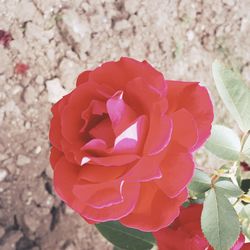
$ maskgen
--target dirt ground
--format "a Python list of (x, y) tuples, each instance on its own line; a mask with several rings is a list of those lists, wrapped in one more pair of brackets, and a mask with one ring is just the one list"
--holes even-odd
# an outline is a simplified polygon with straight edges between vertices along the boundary
[[(215, 93), (211, 71), (211, 63), (216, 57), (233, 64), (242, 72), (246, 80), (250, 83), (250, 38), (250, 0), (206, 0), (202, 1), (180, 0), (69, 0), (0, 0), (0, 7), (0, 250), (14, 249), (21, 250), (99, 250), (112, 249), (97, 232), (94, 226), (90, 226), (58, 199), (53, 190), (52, 183), (52, 172), (48, 161), (49, 151), (48, 135), (51, 104), (74, 87), (75, 78), (80, 71), (93, 68), (108, 60), (116, 60), (123, 56), (129, 56), (141, 60), (146, 59), (161, 71), (168, 79), (191, 80), (205, 82), (213, 94), (217, 121), (236, 126), (228, 117)], [(202, 151), (198, 158), (198, 165), (208, 164), (209, 156)]]

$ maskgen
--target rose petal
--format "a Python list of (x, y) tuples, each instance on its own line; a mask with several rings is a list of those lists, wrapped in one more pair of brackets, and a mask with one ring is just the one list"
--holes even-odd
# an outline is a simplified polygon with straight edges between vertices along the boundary
[(54, 169), (54, 180), (53, 178), (55, 190), (62, 200), (66, 202), (66, 203), (70, 205), (74, 202), (75, 198), (72, 192), (73, 187), (75, 184), (78, 178), (79, 170), (80, 172), (80, 167), (76, 165), (70, 163), (64, 158), (66, 157), (61, 157), (59, 161), (57, 163)]
[(122, 165), (130, 163), (135, 161), (139, 159), (140, 158), (138, 155), (132, 154), (126, 154), (124, 155), (117, 155), (102, 157), (94, 157), (90, 155), (89, 158), (95, 163), (99, 165), (108, 166), (112, 167), (113, 166), (122, 166)]
[(122, 96), (123, 96), (123, 92), (122, 91), (118, 91), (108, 100), (106, 104), (108, 113), (111, 121), (113, 129), (116, 135), (117, 136), (121, 134), (135, 119), (137, 116), (135, 112), (125, 103)]
[(149, 129), (144, 148), (144, 154), (154, 155), (160, 152), (166, 148), (170, 141), (172, 133), (173, 128), (173, 124), (172, 120), (163, 113), (162, 112), (162, 102), (158, 102), (153, 106), (152, 111), (150, 116)]
[[(73, 191), (74, 195), (83, 203), (95, 208), (102, 208), (111, 206), (117, 204), (121, 203), (123, 201), (122, 190), (124, 182), (125, 181), (117, 180), (111, 180), (113, 181), (109, 181), (95, 184), (91, 183), (92, 184), (76, 185), (74, 186)], [(92, 166), (87, 166), (90, 167)]]
[(62, 135), (68, 142), (79, 145), (83, 143), (83, 138), (78, 134), (83, 126), (83, 121), (84, 120), (80, 119), (82, 111), (88, 108), (90, 102), (94, 99), (101, 100), (99, 101), (104, 101), (105, 97), (96, 90), (105, 91), (104, 87), (97, 84), (91, 82), (87, 82), (87, 83), (79, 85), (78, 87), (71, 92), (69, 100), (67, 104), (62, 111), (61, 117)]
[(77, 77), (76, 86), (80, 86), (79, 85), (87, 82), (89, 78), (89, 75), (91, 71), (85, 71), (83, 72)]
[[(159, 100), (167, 100), (161, 96), (163, 95), (160, 93), (147, 83), (144, 78), (139, 77), (134, 79), (127, 83), (125, 90), (125, 93), (124, 98), (126, 102), (130, 106), (139, 114), (149, 114), (154, 103), (161, 101)], [(167, 109), (167, 102), (165, 108)]]
[(162, 173), (160, 168), (161, 164), (162, 161), (166, 153), (166, 150), (158, 154), (150, 156), (144, 156), (128, 171), (124, 177), (127, 181), (136, 181), (143, 182), (162, 178)]
[(56, 164), (58, 161), (63, 155), (63, 153), (54, 147), (51, 147), (50, 156), (50, 163), (54, 170)]
[(87, 206), (82, 210), (81, 215), (86, 219), (98, 222), (102, 222), (109, 221), (118, 220), (132, 212), (134, 208), (138, 198), (140, 187), (141, 186), (137, 183), (126, 183), (125, 181), (123, 188), (123, 193), (122, 191), (123, 198), (123, 202), (109, 207), (105, 207), (101, 209), (94, 208), (89, 206)]
[(81, 118), (83, 119), (84, 123), (84, 124), (80, 131), (83, 132), (85, 132), (85, 130), (87, 127), (91, 127), (89, 125), (91, 117), (94, 115), (100, 116), (106, 113), (107, 113), (106, 107), (105, 103), (97, 100), (92, 100), (87, 108), (81, 114)]
[[(246, 243), (239, 249), (242, 250), (250, 250), (250, 243)], [(231, 249), (234, 250), (238, 250), (236, 249)]]
[(201, 86), (197, 83), (191, 83), (176, 81), (167, 81), (169, 85), (168, 95), (169, 107), (169, 113), (171, 113), (183, 108), (184, 108), (192, 114), (195, 121), (197, 125), (198, 131), (198, 139), (196, 144), (193, 148), (193, 150), (201, 146), (206, 140), (210, 134), (211, 126), (213, 119), (213, 108), (208, 92), (206, 88)]
[(81, 148), (82, 151), (90, 154), (96, 156), (94, 155), (106, 154), (108, 148), (106, 142), (104, 140), (100, 139), (92, 139)]
[(144, 145), (143, 146), (145, 139), (146, 136), (148, 123), (147, 118), (145, 115), (140, 115), (136, 120), (136, 121), (127, 128), (116, 138), (114, 147), (111, 153), (116, 153), (114, 154), (120, 153), (124, 154), (125, 153), (133, 153), (140, 154)]
[(50, 126), (49, 137), (51, 144), (55, 147), (60, 150), (61, 148), (61, 139), (62, 135), (61, 130), (61, 116), (60, 118), (61, 112), (62, 110), (67, 103), (69, 98), (69, 95), (67, 95), (65, 96), (55, 104), (53, 105), (51, 110), (53, 115), (53, 117), (51, 120)]
[(173, 120), (173, 126), (172, 139), (180, 145), (181, 145), (189, 149), (196, 145), (198, 138), (198, 131), (195, 120), (194, 119), (192, 115), (185, 109), (181, 109), (175, 112), (174, 112), (172, 116), (171, 116)]
[(188, 195), (187, 190), (183, 190), (176, 198), (172, 199), (166, 196), (155, 184), (148, 182), (141, 184), (141, 190), (140, 194), (139, 199), (133, 212), (124, 218), (119, 221), (126, 226), (138, 229), (142, 231), (147, 231), (152, 232), (157, 231), (167, 226), (173, 222), (175, 218), (179, 215), (179, 208), (182, 203), (187, 199)]
[(103, 180), (107, 181), (114, 180), (120, 177), (131, 167), (128, 163), (128, 165), (121, 166), (117, 166), (111, 169), (113, 170), (108, 169), (105, 167), (97, 165), (88, 164), (82, 168), (79, 174), (79, 179), (81, 179), (94, 183), (98, 182), (103, 182)]
[(201, 230), (200, 224), (200, 220), (203, 207), (201, 204), (192, 204), (186, 208), (185, 207), (181, 207), (181, 212), (178, 218), (178, 223), (176, 220), (176, 224), (182, 225), (190, 223), (198, 224)]
[(93, 128), (89, 131), (89, 134), (94, 137), (94, 138), (104, 140), (108, 147), (111, 147), (113, 144), (115, 139), (115, 135), (112, 128), (111, 121), (107, 118), (100, 122)]
[(140, 62), (131, 58), (122, 57), (119, 61), (115, 62), (109, 62), (105, 63), (100, 67), (91, 72), (90, 77), (93, 81), (110, 86), (115, 90), (119, 90), (124, 88), (129, 81), (138, 77), (143, 77), (141, 78), (147, 79), (147, 81), (156, 91), (162, 95), (166, 94), (167, 89), (167, 85), (164, 81), (163, 75), (146, 62)]
[(173, 152), (170, 151), (162, 162), (161, 164), (162, 178), (158, 180), (156, 180), (156, 183), (161, 189), (168, 197), (176, 197), (187, 185), (190, 181), (193, 175), (194, 171), (194, 163), (191, 154), (182, 152), (178, 153), (173, 151)]
[(153, 234), (157, 242), (158, 249), (161, 250), (166, 250), (170, 249), (177, 250), (186, 249), (187, 246), (189, 246), (187, 241), (188, 235), (184, 232), (180, 230), (176, 231), (170, 229), (172, 228), (165, 228), (158, 231), (154, 232), (153, 233)]
[[(245, 239), (245, 238), (243, 234), (241, 233), (238, 239), (235, 243), (231, 249), (232, 250), (239, 250), (246, 249), (244, 250), (248, 249), (249, 250), (250, 248), (250, 244), (245, 244), (244, 245)], [(248, 247), (246, 246), (248, 245)]]

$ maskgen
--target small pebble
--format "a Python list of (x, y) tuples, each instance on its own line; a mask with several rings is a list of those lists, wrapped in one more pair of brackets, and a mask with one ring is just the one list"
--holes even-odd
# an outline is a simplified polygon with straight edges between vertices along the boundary
[(49, 165), (45, 168), (45, 172), (47, 176), (51, 179), (53, 178), (53, 170), (51, 166)]
[(40, 85), (42, 85), (44, 83), (44, 79), (43, 76), (40, 75), (36, 77), (35, 82)]
[(70, 244), (66, 246), (65, 250), (75, 250), (75, 245), (74, 247), (73, 243), (70, 243)]
[(29, 85), (31, 86), (29, 86), (25, 89), (24, 96), (23, 95), (24, 100), (27, 104), (31, 104), (35, 102), (37, 97), (37, 93), (33, 86)]
[(13, 87), (12, 94), (15, 95), (22, 91), (22, 87), (18, 85), (17, 85)]
[(3, 169), (0, 169), (0, 182), (1, 182), (6, 178), (8, 174), (7, 170)]
[(31, 128), (31, 123), (29, 121), (25, 121), (25, 124), (24, 125), (27, 130)]
[(42, 149), (41, 146), (37, 146), (34, 150), (35, 155), (36, 154), (39, 154), (40, 153)]
[(117, 21), (115, 24), (114, 29), (117, 31), (122, 31), (130, 28), (131, 26), (131, 24), (126, 20), (119, 20), (121, 21)]
[(22, 155), (18, 155), (17, 162), (15, 163), (19, 166), (23, 166), (29, 164), (31, 162), (30, 158), (26, 157), (28, 156)]
[(55, 103), (63, 97), (63, 96), (67, 94), (66, 90), (63, 88), (62, 87), (60, 82), (58, 78), (57, 78), (50, 80), (46, 81), (46, 83), (48, 94), (48, 101), (52, 103)]

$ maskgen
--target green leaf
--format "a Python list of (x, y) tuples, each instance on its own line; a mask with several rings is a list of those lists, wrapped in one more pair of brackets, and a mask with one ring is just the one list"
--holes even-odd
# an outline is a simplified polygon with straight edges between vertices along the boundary
[(210, 189), (211, 187), (211, 182), (209, 176), (205, 173), (200, 170), (196, 169), (195, 172), (195, 173), (190, 184), (189, 185), (189, 189), (194, 192), (197, 193), (203, 193)]
[(243, 193), (243, 191), (237, 186), (231, 182), (226, 180), (222, 180), (224, 181), (220, 181), (215, 184), (216, 189), (219, 190), (224, 193), (224, 195), (231, 197), (238, 197), (242, 195)]
[(122, 249), (131, 250), (145, 250), (150, 249), (154, 246), (155, 242), (153, 235), (149, 233), (144, 232), (130, 228), (128, 228), (122, 225), (119, 222), (115, 221), (111, 221), (113, 222), (108, 222), (96, 224), (97, 229), (98, 229), (103, 236), (117, 247)]
[(245, 206), (244, 207), (239, 214), (241, 224), (243, 233), (248, 237), (246, 238), (250, 238), (250, 204), (249, 204)]
[(249, 135), (244, 145), (242, 153), (247, 157), (250, 158), (250, 137)]
[(233, 130), (227, 127), (220, 125), (213, 125), (211, 133), (211, 135), (208, 140), (205, 146), (210, 152), (219, 157), (226, 160), (231, 160), (233, 161), (238, 160), (240, 153), (241, 146), (239, 137), (237, 135)]
[(240, 225), (237, 214), (232, 205), (220, 190), (216, 189), (211, 189), (208, 195), (205, 200), (202, 213), (201, 220), (201, 226), (204, 234), (211, 245), (216, 250), (226, 250), (230, 249), (237, 239), (239, 235), (240, 231)]
[(242, 131), (247, 132), (250, 128), (250, 90), (247, 86), (242, 80), (240, 75), (227, 68), (223, 65), (216, 61), (212, 64), (212, 70), (217, 90), (225, 105), (231, 114), (238, 124)]

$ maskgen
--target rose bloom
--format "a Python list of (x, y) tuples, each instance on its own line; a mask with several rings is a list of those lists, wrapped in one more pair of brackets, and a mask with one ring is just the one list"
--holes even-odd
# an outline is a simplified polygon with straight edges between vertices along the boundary
[(202, 145), (209, 135), (213, 118), (212, 105), (207, 90), (196, 82), (185, 82), (164, 80), (163, 75), (146, 62), (141, 62), (128, 58), (122, 58), (117, 62), (108, 62), (92, 71), (85, 71), (78, 76), (76, 87), (71, 93), (65, 96), (52, 107), (53, 116), (50, 127), (51, 155), (51, 162), (54, 172), (54, 187), (60, 198), (90, 223), (95, 223), (118, 220), (124, 225), (144, 231), (155, 231), (167, 226), (178, 216), (181, 204), (187, 199), (187, 185), (192, 177), (194, 169), (192, 152)]
[[(203, 205), (199, 204), (193, 204), (186, 208), (182, 208), (179, 216), (168, 228), (162, 229), (157, 232), (152, 233), (156, 239), (159, 250), (214, 250), (209, 244), (202, 232), (200, 223), (202, 210)], [(250, 250), (250, 244), (244, 244), (245, 239), (242, 233), (237, 241), (231, 249), (232, 250)]]

